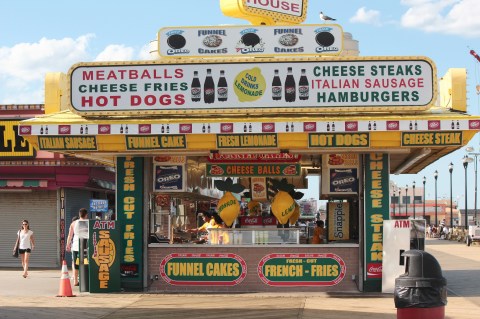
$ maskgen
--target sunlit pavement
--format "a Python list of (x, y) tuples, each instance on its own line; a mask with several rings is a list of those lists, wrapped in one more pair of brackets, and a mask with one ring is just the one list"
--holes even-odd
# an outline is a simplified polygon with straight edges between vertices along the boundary
[[(57, 297), (61, 270), (32, 270), (28, 278), (24, 280), (19, 269), (0, 270), (0, 318), (52, 318), (100, 318), (104, 319), (171, 318), (199, 317), (206, 318), (260, 318), (264, 319), (273, 318), (397, 318), (392, 294), (368, 294), (360, 293), (338, 294), (316, 293), (267, 293), (227, 295), (223, 294), (190, 294), (186, 295), (172, 294), (132, 294), (128, 293), (108, 294), (79, 293), (78, 287), (73, 287), (75, 297)], [(480, 245), (467, 246), (462, 243), (437, 239), (431, 239), (426, 242), (426, 250), (436, 257), (448, 282), (448, 304), (446, 308), (446, 318), (475, 318), (480, 312)]]

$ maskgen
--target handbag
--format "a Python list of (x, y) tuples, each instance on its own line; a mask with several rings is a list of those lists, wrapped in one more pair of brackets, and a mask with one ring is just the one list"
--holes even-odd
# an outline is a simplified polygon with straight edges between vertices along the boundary
[(19, 246), (20, 232), (18, 232), (17, 243), (16, 242), (16, 247), (15, 251), (14, 251), (12, 256), (15, 258), (18, 258), (19, 256)]

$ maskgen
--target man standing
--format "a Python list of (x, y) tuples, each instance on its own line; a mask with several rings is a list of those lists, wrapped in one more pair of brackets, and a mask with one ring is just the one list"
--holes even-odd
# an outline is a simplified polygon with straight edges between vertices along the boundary
[[(79, 211), (79, 219), (73, 222), (73, 234), (70, 231), (67, 240), (66, 250), (72, 253), (72, 266), (74, 282), (74, 287), (79, 285), (78, 277), (79, 261), (79, 239), (88, 239), (88, 231), (89, 227), (88, 220), (88, 210), (82, 207)], [(72, 236), (74, 237), (72, 241)]]

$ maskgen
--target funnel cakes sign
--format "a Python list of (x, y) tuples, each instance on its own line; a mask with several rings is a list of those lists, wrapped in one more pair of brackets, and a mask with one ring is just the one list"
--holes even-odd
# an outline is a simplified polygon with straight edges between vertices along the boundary
[(284, 26), (220, 26), (198, 27), (169, 27), (160, 29), (158, 33), (158, 52), (163, 57), (194, 57), (215, 56), (219, 57), (232, 56), (254, 56), (311, 55), (339, 55), (343, 48), (343, 31), (340, 25), (319, 24), (318, 25)]

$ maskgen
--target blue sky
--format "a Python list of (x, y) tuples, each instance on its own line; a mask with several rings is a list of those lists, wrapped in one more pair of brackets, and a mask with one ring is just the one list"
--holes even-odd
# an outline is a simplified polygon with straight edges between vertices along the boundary
[[(220, 9), (220, 0), (178, 0), (174, 1), (158, 0), (117, 1), (105, 0), (99, 1), (85, 0), (76, 2), (53, 0), (0, 1), (2, 16), (0, 20), (0, 104), (25, 103), (43, 103), (43, 81), (46, 72), (67, 72), (71, 65), (78, 62), (148, 59), (148, 43), (156, 38), (156, 33), (160, 28), (170, 26), (201, 26), (225, 24), (246, 25), (247, 21), (224, 16)], [(444, 75), (448, 68), (466, 68), (468, 73), (468, 113), (480, 115), (480, 97), (476, 93), (476, 85), (480, 84), (479, 63), (469, 53), (470, 48), (480, 53), (480, 9), (479, 0), (310, 0), (308, 4), (306, 24), (322, 23), (317, 14), (321, 11), (336, 19), (345, 32), (350, 32), (355, 40), (359, 41), (360, 55), (365, 56), (399, 55), (404, 56), (427, 56), (435, 62), (439, 76)], [(448, 164), (454, 162), (453, 178), (454, 182), (453, 198), (459, 201), (459, 207), (464, 209), (464, 171), (461, 160), (465, 154), (465, 150), (459, 150), (429, 166), (417, 175), (392, 176), (393, 181), (402, 187), (416, 180), (417, 187), (421, 186), (423, 176), (427, 177), (426, 199), (434, 199), (434, 186), (433, 171), (439, 170), (438, 197), (450, 198)], [(469, 208), (473, 208), (474, 190), (474, 173), (472, 163), (469, 167)], [(470, 144), (480, 152), (480, 141), (477, 135)]]

